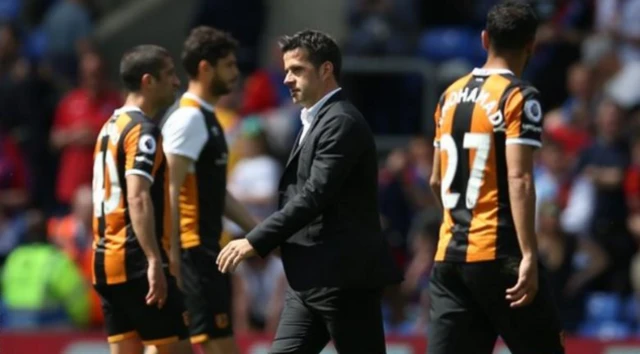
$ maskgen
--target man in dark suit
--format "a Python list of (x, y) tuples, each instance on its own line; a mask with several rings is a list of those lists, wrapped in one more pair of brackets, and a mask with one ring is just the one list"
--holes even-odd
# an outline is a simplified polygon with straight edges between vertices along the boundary
[(315, 31), (303, 31), (282, 40), (281, 46), (284, 57), (285, 83), (290, 89), (293, 101), (304, 107), (301, 116), (303, 127), (296, 141), (279, 185), (281, 208), (249, 233), (245, 239), (233, 241), (222, 250), (218, 258), (218, 264), (222, 272), (233, 270), (241, 260), (256, 254), (263, 256), (280, 246), (285, 271), (290, 285), (271, 353), (319, 353), (332, 338), (339, 353), (386, 353), (381, 310), (381, 296), (384, 285), (401, 282), (401, 276), (395, 266), (380, 227), (377, 196), (377, 153), (372, 133), (359, 111), (344, 97), (338, 84), (341, 66), (341, 52), (335, 41), (325, 34)]

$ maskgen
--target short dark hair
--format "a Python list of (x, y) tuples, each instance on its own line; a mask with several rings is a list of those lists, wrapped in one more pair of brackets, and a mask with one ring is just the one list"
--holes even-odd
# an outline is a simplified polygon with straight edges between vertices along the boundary
[(153, 45), (139, 45), (131, 49), (124, 54), (120, 63), (120, 77), (125, 89), (131, 92), (140, 91), (142, 78), (145, 74), (149, 74), (159, 79), (160, 73), (165, 66), (166, 59), (171, 57), (169, 53), (164, 47)]
[(221, 31), (209, 26), (198, 26), (191, 31), (184, 43), (182, 55), (182, 64), (189, 77), (194, 78), (198, 76), (198, 66), (200, 61), (204, 60), (208, 62), (212, 65), (216, 64), (218, 60), (224, 58), (237, 49), (238, 43), (229, 33)]
[(337, 81), (340, 77), (342, 65), (342, 58), (340, 48), (334, 39), (327, 34), (316, 30), (306, 30), (296, 33), (292, 36), (285, 36), (281, 38), (279, 43), (282, 51), (284, 53), (300, 48), (307, 50), (309, 61), (317, 68), (322, 64), (327, 61), (332, 63), (334, 68), (333, 73)]
[(536, 34), (538, 23), (538, 17), (531, 5), (523, 0), (506, 0), (495, 5), (488, 13), (487, 18), (486, 29), (489, 36), (492, 48), (497, 51), (509, 50), (520, 50), (524, 49), (526, 45), (534, 40)]

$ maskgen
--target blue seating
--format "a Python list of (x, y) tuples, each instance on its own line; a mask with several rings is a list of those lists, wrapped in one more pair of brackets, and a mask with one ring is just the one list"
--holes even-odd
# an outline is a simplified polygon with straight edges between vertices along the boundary
[(628, 322), (635, 325), (638, 321), (638, 315), (639, 305), (638, 300), (633, 294), (624, 300), (623, 308), (622, 310), (621, 319)]
[(418, 45), (418, 55), (424, 58), (436, 62), (441, 62), (453, 59), (465, 59), (475, 66), (481, 65), (485, 61), (486, 53), (481, 42), (480, 33), (478, 30), (461, 27), (440, 27), (426, 30), (422, 35)]
[(28, 35), (25, 42), (25, 53), (28, 58), (34, 61), (38, 61), (44, 56), (46, 49), (47, 40), (45, 32), (40, 28), (38, 28), (31, 31)]
[(15, 20), (18, 16), (20, 12), (21, 8), (21, 0), (0, 0), (0, 21), (11, 21)]
[(623, 310), (623, 302), (619, 295), (614, 293), (596, 292), (588, 295), (586, 303), (586, 314), (585, 318), (587, 322), (592, 322), (615, 321), (620, 318)]
[(627, 338), (633, 334), (633, 329), (629, 324), (617, 321), (610, 321), (588, 321), (580, 326), (579, 333), (580, 335), (590, 337), (606, 340)]

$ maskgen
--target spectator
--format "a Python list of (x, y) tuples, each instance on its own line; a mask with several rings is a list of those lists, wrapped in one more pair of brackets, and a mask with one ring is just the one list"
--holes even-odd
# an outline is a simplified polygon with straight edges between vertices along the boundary
[(602, 1), (596, 1), (596, 30), (614, 40), (618, 46), (618, 55), (622, 62), (626, 63), (640, 60), (640, 23), (637, 18), (640, 18), (640, 0), (620, 0)]
[(629, 261), (634, 251), (635, 246), (626, 229), (627, 215), (627, 209), (623, 186), (624, 173), (629, 163), (629, 155), (628, 146), (622, 133), (623, 111), (610, 100), (604, 100), (599, 104), (597, 116), (597, 139), (580, 157), (577, 168), (578, 172), (590, 180), (595, 188), (595, 195), (593, 215), (590, 226), (593, 239), (605, 249), (612, 262), (611, 284), (602, 285), (607, 289), (624, 292), (629, 290)]
[(41, 215), (34, 214), (31, 220), (26, 243), (13, 250), (7, 259), (1, 275), (2, 295), (6, 311), (5, 316), (5, 326), (11, 328), (57, 328), (66, 326), (81, 327), (85, 326), (89, 318), (89, 289), (76, 265), (61, 251), (54, 246), (46, 243), (46, 233)]
[[(240, 142), (240, 157), (229, 178), (229, 190), (237, 200), (246, 206), (250, 213), (259, 220), (266, 218), (276, 210), (277, 206), (278, 188), (281, 172), (281, 167), (276, 159), (270, 156), (266, 136), (259, 118), (249, 116), (242, 123)], [(234, 225), (230, 228), (235, 237), (242, 236), (239, 228)]]
[(48, 238), (51, 243), (57, 246), (84, 271), (85, 266), (84, 262), (91, 249), (91, 244), (93, 240), (92, 224), (93, 218), (92, 190), (90, 186), (86, 185), (80, 187), (75, 191), (71, 211), (71, 213), (62, 217), (54, 217), (48, 220)]
[(34, 205), (43, 206), (52, 198), (52, 183), (50, 185), (53, 161), (48, 151), (48, 136), (56, 98), (54, 84), (36, 70), (35, 65), (22, 55), (23, 49), (23, 40), (15, 24), (6, 23), (0, 26), (0, 130), (19, 147), (25, 160), (24, 163), (30, 173), (30, 178), (27, 182)]
[(415, 212), (410, 194), (411, 182), (407, 179), (408, 163), (408, 155), (405, 149), (397, 148), (390, 152), (386, 159), (386, 163), (380, 171), (379, 184), (379, 189), (380, 211), (383, 230), (386, 234), (398, 266), (403, 269), (406, 261), (407, 239), (410, 224)]
[(417, 2), (410, 0), (350, 0), (349, 21), (351, 29), (351, 35), (348, 42), (347, 51), (355, 55), (401, 55), (411, 53), (415, 50), (415, 42), (419, 32), (417, 13)]
[[(92, 250), (93, 233), (92, 231), (93, 213), (92, 190), (90, 186), (86, 185), (80, 187), (75, 191), (71, 214), (61, 217), (53, 217), (48, 222), (48, 238), (50, 243), (55, 245), (65, 253), (76, 265), (80, 269), (87, 284), (91, 284), (93, 275)], [(99, 326), (104, 320), (100, 299), (96, 292), (92, 290), (90, 292), (90, 304), (91, 306), (89, 323), (93, 326)]]
[(253, 331), (262, 331), (268, 333), (275, 333), (283, 305), (287, 283), (281, 260), (276, 256), (272, 254), (265, 258), (253, 257), (240, 264), (232, 276), (234, 307), (234, 330), (238, 332)]
[(401, 285), (402, 292), (407, 296), (413, 296), (417, 295), (419, 300), (419, 309), (418, 318), (415, 327), (416, 331), (423, 333), (427, 329), (427, 325), (429, 318), (430, 302), (428, 290), (429, 281), (429, 277), (433, 263), (433, 259), (436, 252), (440, 226), (442, 217), (440, 211), (436, 209), (428, 209), (418, 216), (410, 233), (411, 259), (406, 269), (404, 282)]
[(589, 289), (593, 280), (602, 275), (608, 265), (609, 260), (604, 250), (591, 240), (587, 238), (579, 238), (566, 234), (561, 230), (558, 217), (559, 213), (558, 205), (551, 201), (543, 203), (539, 209), (538, 216), (539, 221), (538, 240), (540, 259), (547, 269), (556, 301), (560, 310), (565, 330), (572, 332), (576, 330), (582, 318), (582, 314), (585, 302), (585, 291)]
[(56, 188), (56, 195), (63, 214), (67, 212), (75, 191), (80, 185), (91, 184), (92, 176), (94, 145), (99, 131), (104, 123), (121, 104), (122, 100), (120, 94), (109, 87), (104, 77), (102, 60), (96, 53), (88, 53), (83, 55), (80, 68), (82, 85), (65, 96), (60, 103), (56, 112), (53, 129), (51, 133), (51, 144), (61, 155)]
[(43, 26), (47, 41), (47, 46), (46, 55), (50, 62), (54, 72), (62, 77), (61, 79), (73, 86), (76, 84), (77, 73), (79, 58), (91, 48), (90, 39), (93, 29), (91, 14), (86, 4), (86, 0), (60, 0), (49, 8), (43, 22)]
[(27, 206), (30, 198), (27, 169), (24, 159), (24, 157), (19, 148), (11, 136), (0, 133), (0, 203), (5, 212), (13, 214), (22, 210)]
[(558, 143), (547, 138), (540, 153), (540, 162), (537, 164), (534, 179), (536, 190), (536, 208), (539, 209), (539, 206), (546, 202), (555, 202), (565, 206), (569, 186), (567, 185), (568, 179), (569, 166), (567, 157)]

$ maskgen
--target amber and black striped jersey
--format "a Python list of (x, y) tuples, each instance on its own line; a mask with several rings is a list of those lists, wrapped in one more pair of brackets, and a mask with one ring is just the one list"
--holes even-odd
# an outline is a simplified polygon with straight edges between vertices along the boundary
[(164, 153), (184, 156), (193, 161), (181, 189), (180, 198), (180, 214), (181, 242), (183, 249), (201, 246), (215, 253), (219, 252), (222, 229), (222, 217), (224, 210), (226, 194), (228, 151), (226, 139), (224, 132), (215, 115), (213, 107), (197, 96), (187, 92), (182, 97), (176, 110), (169, 115), (162, 127)]
[(147, 260), (133, 230), (128, 209), (126, 176), (134, 174), (149, 179), (152, 183), (150, 192), (154, 208), (155, 231), (163, 260), (166, 264), (169, 245), (170, 225), (167, 185), (167, 178), (164, 157), (161, 147), (161, 138), (159, 128), (136, 107), (124, 107), (115, 111), (112, 117), (103, 126), (97, 139), (94, 156), (93, 183), (93, 197), (94, 209), (93, 230), (94, 234), (93, 249), (93, 284), (117, 284), (146, 275), (147, 267)]
[(514, 76), (510, 71), (501, 69), (475, 69), (472, 73), (456, 81), (442, 95), (435, 113), (436, 130), (434, 144), (440, 157), (441, 195), (444, 211), (435, 261), (474, 262), (491, 260), (520, 254), (509, 198), (505, 149), (507, 144), (522, 144), (541, 147), (542, 113), (537, 90)]

